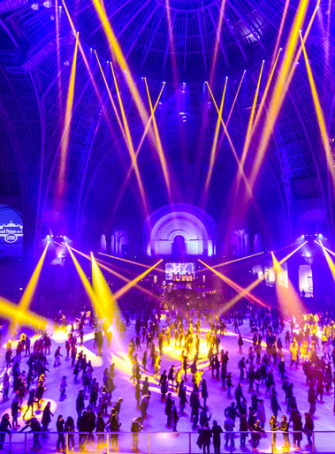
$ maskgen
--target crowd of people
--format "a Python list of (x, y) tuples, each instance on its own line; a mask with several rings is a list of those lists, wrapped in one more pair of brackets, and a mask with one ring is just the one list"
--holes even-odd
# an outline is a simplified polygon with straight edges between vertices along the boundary
[[(106, 432), (111, 432), (110, 450), (118, 450), (118, 433), (121, 427), (120, 414), (123, 398), (113, 399), (114, 381), (117, 374), (113, 362), (104, 369), (102, 382), (95, 377), (95, 370), (83, 351), (84, 331), (94, 330), (93, 345), (99, 358), (112, 347), (113, 336), (122, 339), (129, 334), (128, 356), (131, 367), (130, 383), (133, 383), (136, 409), (140, 412), (123, 431), (133, 433), (133, 451), (138, 451), (138, 433), (145, 428), (153, 388), (159, 389), (168, 427), (174, 432), (178, 431), (178, 421), (187, 414), (188, 405), (191, 422), (189, 429), (199, 433), (197, 444), (205, 453), (209, 451), (212, 439), (215, 453), (220, 453), (221, 438), (224, 438), (225, 448), (231, 449), (235, 442), (234, 431), (240, 432), (240, 447), (244, 451), (248, 436), (253, 450), (257, 451), (258, 446), (266, 431), (271, 431), (272, 450), (277, 451), (277, 434), (282, 433), (284, 451), (290, 452), (292, 441), (294, 449), (299, 449), (304, 435), (311, 450), (317, 403), (328, 397), (334, 381), (335, 351), (333, 342), (335, 326), (328, 314), (310, 315), (301, 314), (285, 321), (278, 310), (242, 305), (219, 316), (209, 311), (189, 311), (181, 308), (153, 305), (149, 310), (116, 314), (112, 323), (99, 319), (92, 313), (82, 312), (70, 325), (62, 312), (59, 316), (57, 329), (64, 333), (64, 346), (57, 346), (53, 353), (54, 361), (50, 361), (52, 340), (47, 332), (40, 333), (32, 345), (28, 336), (22, 332), (14, 350), (14, 341), (8, 340), (6, 345), (5, 368), (2, 390), (4, 402), (11, 401), (11, 415), (4, 413), (0, 425), (0, 450), (3, 446), (6, 432), (28, 430), (33, 433), (33, 449), (39, 451), (52, 422), (58, 433), (56, 451), (65, 452), (67, 442), (70, 450), (75, 448), (75, 432), (80, 432), (78, 439), (80, 452), (87, 450), (87, 444), (97, 439), (98, 447), (107, 446)], [(62, 368), (63, 361), (70, 361), (73, 372), (73, 384), (81, 385), (76, 400), (76, 418), (73, 411), (66, 417), (52, 412), (51, 403), (46, 396), (47, 376)], [(301, 414), (290, 373), (298, 368), (307, 378), (309, 411)], [(71, 378), (60, 373), (59, 401), (65, 401)], [(210, 425), (209, 403), (222, 409), (222, 425), (216, 419)], [(221, 382), (222, 402), (210, 402), (211, 390), (217, 381)], [(236, 350), (224, 348), (228, 329), (237, 336)], [(161, 364), (167, 364), (165, 350), (171, 348), (178, 351), (178, 359), (165, 368)], [(282, 409), (278, 397), (279, 389), (285, 394), (286, 410)], [(270, 419), (266, 418), (265, 399), (269, 399), (272, 413)], [(238, 356), (238, 372), (229, 365), (232, 356)], [(22, 428), (18, 422), (20, 415), (25, 424)], [(226, 399), (231, 403), (225, 408), (223, 403)], [(37, 410), (41, 411), (41, 418), (36, 416)]]

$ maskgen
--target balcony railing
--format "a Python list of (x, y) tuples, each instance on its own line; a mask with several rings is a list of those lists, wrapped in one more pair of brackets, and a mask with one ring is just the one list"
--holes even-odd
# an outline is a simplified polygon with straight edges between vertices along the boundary
[[(121, 454), (136, 452), (148, 454), (196, 454), (204, 452), (197, 444), (199, 436), (198, 432), (142, 432), (135, 434), (129, 432), (107, 433), (87, 432), (59, 433), (50, 431), (33, 433), (28, 430), (21, 432), (14, 431), (10, 433), (0, 432), (0, 453), (17, 454), (27, 454), (33, 451), (34, 447), (38, 447), (37, 438), (42, 448), (37, 452), (44, 454), (54, 453), (57, 447), (62, 450), (63, 445), (59, 437), (63, 438), (64, 450), (67, 454), (84, 452), (89, 453), (110, 454), (116, 451)], [(302, 435), (300, 453), (335, 453), (335, 431), (316, 431), (312, 433), (310, 438), (311, 444), (307, 447), (308, 441), (306, 432), (288, 432), (290, 447), (284, 450), (284, 434), (280, 431), (275, 432), (265, 431), (261, 436), (256, 449), (261, 453), (292, 452), (299, 450), (294, 448), (294, 434)], [(253, 432), (225, 432), (221, 434), (221, 453), (231, 453), (238, 454), (252, 451)], [(214, 453), (213, 439), (210, 441), (210, 453)], [(245, 449), (241, 445), (245, 436)], [(225, 445), (228, 438), (228, 446)]]

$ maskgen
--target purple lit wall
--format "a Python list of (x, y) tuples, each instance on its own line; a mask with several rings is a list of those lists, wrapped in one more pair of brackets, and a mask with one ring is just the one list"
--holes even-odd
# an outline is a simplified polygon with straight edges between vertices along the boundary
[(202, 210), (194, 206), (183, 204), (175, 204), (175, 205), (163, 207), (151, 214), (144, 224), (144, 244), (146, 256), (163, 256), (176, 255), (174, 251), (174, 243), (182, 237), (185, 241), (185, 255), (202, 256), (212, 256), (216, 254), (216, 227), (210, 216)]

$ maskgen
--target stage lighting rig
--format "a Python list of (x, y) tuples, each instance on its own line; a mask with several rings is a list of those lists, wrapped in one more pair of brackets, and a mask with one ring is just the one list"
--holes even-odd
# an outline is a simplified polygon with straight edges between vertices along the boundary
[(65, 235), (56, 235), (48, 234), (44, 239), (43, 241), (46, 241), (52, 243), (71, 243), (72, 241)]
[(36, 11), (37, 11), (42, 7), (49, 9), (52, 7), (52, 4), (50, 0), (28, 0), (28, 2), (33, 10)]
[(317, 234), (310, 234), (300, 235), (302, 236), (297, 239), (300, 241), (306, 241), (310, 243), (315, 242), (322, 240), (327, 240), (327, 239), (323, 234), (319, 233)]

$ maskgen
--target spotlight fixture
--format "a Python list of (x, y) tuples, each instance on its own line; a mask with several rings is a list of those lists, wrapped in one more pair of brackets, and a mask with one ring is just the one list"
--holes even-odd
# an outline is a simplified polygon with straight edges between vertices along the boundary
[(31, 7), (34, 11), (38, 11), (39, 10), (39, 6), (38, 3), (33, 3), (32, 2)]
[(43, 4), (43, 6), (47, 8), (51, 8), (51, 2), (48, 0), (46, 0)]
[(320, 234), (303, 234), (305, 235), (300, 235), (302, 236), (297, 239), (301, 241), (304, 240), (306, 242), (313, 242), (317, 240), (318, 238), (322, 238), (322, 235)]
[(58, 243), (62, 244), (67, 243), (73, 242), (69, 239), (69, 238), (64, 235), (52, 235), (48, 234), (43, 240), (44, 241)]

